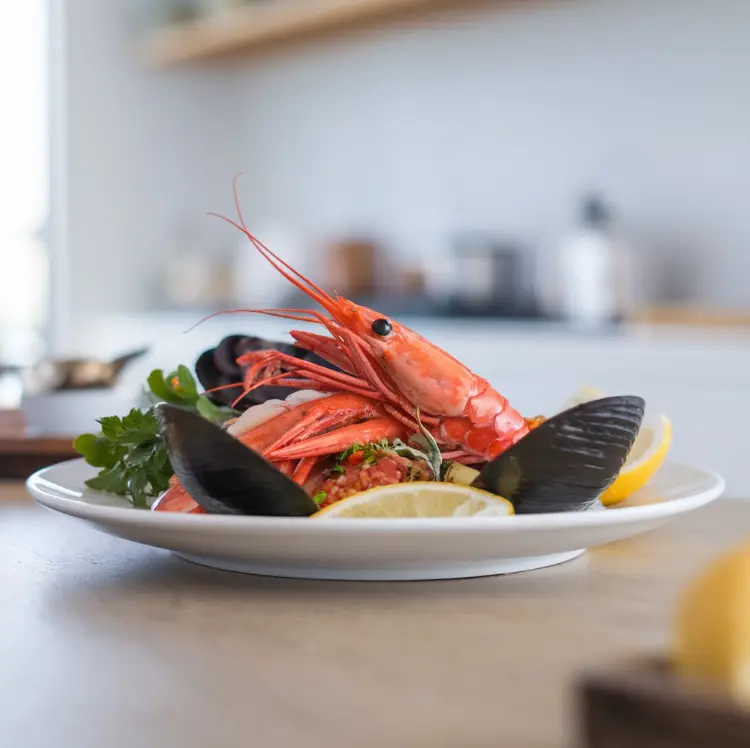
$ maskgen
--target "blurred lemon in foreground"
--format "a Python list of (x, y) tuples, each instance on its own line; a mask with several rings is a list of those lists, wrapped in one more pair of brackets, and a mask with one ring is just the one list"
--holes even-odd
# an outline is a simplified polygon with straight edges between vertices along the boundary
[[(647, 413), (624, 465), (615, 481), (600, 497), (601, 503), (606, 506), (612, 506), (626, 499), (649, 482), (664, 462), (672, 441), (672, 424), (666, 415), (660, 414), (650, 418)], [(583, 386), (566, 402), (564, 409), (605, 396), (605, 394), (593, 387)]]
[(417, 518), (470, 517), (475, 516), (490, 517), (514, 515), (513, 505), (507, 500), (482, 490), (463, 485), (435, 482), (411, 482), (376, 487), (341, 500), (313, 514), (311, 518)]
[(706, 679), (728, 690), (738, 700), (750, 703), (750, 580), (750, 544), (723, 556), (713, 563), (691, 585), (684, 596), (677, 612), (673, 659), (676, 670), (682, 675)]

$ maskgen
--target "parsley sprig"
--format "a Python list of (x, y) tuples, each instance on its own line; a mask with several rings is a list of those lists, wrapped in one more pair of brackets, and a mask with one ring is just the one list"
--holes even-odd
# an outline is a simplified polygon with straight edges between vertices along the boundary
[(85, 433), (75, 438), (73, 446), (92, 466), (101, 468), (97, 475), (86, 481), (86, 485), (96, 490), (127, 496), (135, 507), (148, 508), (150, 499), (168, 488), (170, 479), (174, 473), (159, 431), (160, 425), (152, 406), (160, 402), (168, 402), (193, 410), (208, 420), (220, 424), (235, 414), (231, 409), (215, 406), (206, 395), (198, 392), (196, 381), (187, 367), (181, 367), (165, 376), (162, 370), (153, 370), (149, 376), (147, 396), (153, 405), (145, 410), (134, 408), (124, 417), (108, 416), (98, 419), (101, 430), (99, 434)]
[(167, 488), (173, 471), (162, 440), (159, 434), (159, 425), (152, 408), (142, 411), (134, 408), (125, 417), (110, 416), (99, 419), (101, 430), (99, 435), (88, 433), (78, 436), (74, 442), (74, 447), (92, 466), (101, 468), (100, 473), (85, 482), (90, 488), (111, 493), (129, 496), (135, 507), (148, 508), (148, 496), (156, 496)]

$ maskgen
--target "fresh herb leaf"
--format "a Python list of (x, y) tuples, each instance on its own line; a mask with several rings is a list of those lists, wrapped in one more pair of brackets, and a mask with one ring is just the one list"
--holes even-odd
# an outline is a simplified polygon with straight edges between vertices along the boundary
[[(101, 429), (101, 434), (82, 434), (75, 439), (74, 448), (94, 467), (102, 468), (98, 474), (86, 483), (93, 489), (129, 496), (134, 506), (147, 508), (149, 497), (156, 496), (168, 488), (173, 472), (160, 432), (160, 425), (153, 409), (143, 410), (133, 409), (124, 417), (108, 416), (98, 419)], [(236, 414), (232, 409), (214, 405), (205, 394), (199, 394), (196, 380), (188, 368), (182, 365), (167, 375), (160, 369), (153, 370), (147, 379), (148, 393), (152, 401), (176, 404), (196, 412), (206, 419), (220, 425)]]
[(321, 490), (313, 496), (313, 500), (319, 505), (320, 505), (326, 500), (327, 496), (327, 492)]
[(74, 449), (85, 457), (88, 463), (96, 467), (111, 467), (116, 461), (116, 450), (113, 449), (110, 441), (103, 437), (89, 433), (78, 435), (73, 444)]
[(232, 409), (216, 405), (205, 395), (200, 395), (197, 399), (195, 405), (197, 412), (205, 419), (220, 425), (236, 414)]
[(196, 381), (188, 368), (184, 365), (180, 365), (177, 370), (178, 392), (182, 392), (184, 395), (197, 400), (198, 394)]
[(116, 416), (108, 416), (99, 419), (96, 421), (100, 424), (102, 436), (108, 439), (115, 439), (121, 428), (121, 419)]
[(157, 369), (151, 372), (147, 381), (149, 389), (159, 400), (175, 404), (182, 402), (182, 398), (175, 393), (165, 380), (163, 370)]
[(392, 449), (391, 445), (386, 438), (377, 442), (373, 442), (365, 444), (354, 443), (337, 457), (335, 468), (347, 461), (350, 456), (362, 453), (361, 462), (367, 464), (376, 464), (380, 457), (382, 452), (387, 451)]
[(86, 481), (86, 485), (93, 489), (116, 494), (125, 494), (127, 487), (127, 479), (119, 465), (116, 465), (109, 468), (104, 469), (96, 476)]
[(355, 442), (338, 456), (337, 461), (338, 463), (342, 463), (351, 455), (364, 449), (364, 445)]
[(147, 494), (148, 496), (148, 477), (146, 471), (133, 471), (127, 481), (127, 491), (131, 496), (134, 507), (144, 508), (148, 508)]
[(332, 473), (344, 474), (345, 470), (344, 466), (340, 464), (335, 464), (331, 469)]
[(422, 449), (403, 443), (400, 439), (394, 440), (393, 447), (394, 451), (401, 456), (411, 459), (420, 459), (426, 461), (432, 470), (434, 480), (440, 480), (442, 461), (442, 455), (436, 442), (428, 430), (422, 425), (417, 412), (417, 419), (422, 432), (421, 434), (415, 434), (411, 436), (410, 441)]
[(110, 416), (100, 419), (102, 435), (83, 434), (74, 441), (74, 447), (92, 466), (104, 468), (96, 475), (85, 483), (91, 488), (111, 493), (130, 496), (134, 507), (148, 507), (148, 496), (155, 496), (166, 488), (173, 471), (159, 432), (159, 423), (152, 409), (143, 412), (133, 408), (125, 417)]

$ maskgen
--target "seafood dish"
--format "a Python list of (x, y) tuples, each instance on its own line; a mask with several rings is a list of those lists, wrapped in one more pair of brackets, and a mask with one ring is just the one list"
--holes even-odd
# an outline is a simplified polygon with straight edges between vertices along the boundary
[[(646, 402), (636, 395), (601, 396), (577, 403), (550, 417), (521, 415), (491, 384), (441, 348), (393, 319), (325, 290), (300, 273), (249, 232), (243, 218), (235, 186), (236, 219), (217, 216), (245, 235), (251, 247), (312, 302), (309, 309), (243, 309), (216, 312), (267, 315), (319, 326), (320, 331), (290, 330), (291, 343), (269, 341), (250, 335), (230, 335), (196, 359), (194, 373), (185, 365), (166, 375), (158, 369), (148, 377), (149, 407), (121, 417), (102, 417), (100, 434), (83, 434), (74, 441), (77, 451), (101, 472), (87, 482), (91, 488), (127, 495), (135, 506), (161, 512), (307, 517), (366, 516), (463, 516), (588, 510), (612, 486), (625, 466), (642, 425)], [(342, 506), (364, 505), (365, 496), (372, 512), (343, 512)], [(390, 515), (383, 507), (395, 506), (411, 502), (412, 509)], [(488, 511), (502, 502), (503, 511)]]

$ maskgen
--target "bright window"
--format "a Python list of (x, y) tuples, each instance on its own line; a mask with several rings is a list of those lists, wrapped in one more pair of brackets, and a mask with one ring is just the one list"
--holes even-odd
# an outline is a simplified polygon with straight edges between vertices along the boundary
[(0, 363), (22, 363), (35, 354), (46, 323), (49, 291), (48, 252), (45, 239), (48, 208), (49, 133), (47, 109), (47, 76), (48, 44), (46, 0), (24, 0), (8, 9), (8, 18), (0, 27), (0, 86), (4, 101), (0, 145), (0, 320)]

